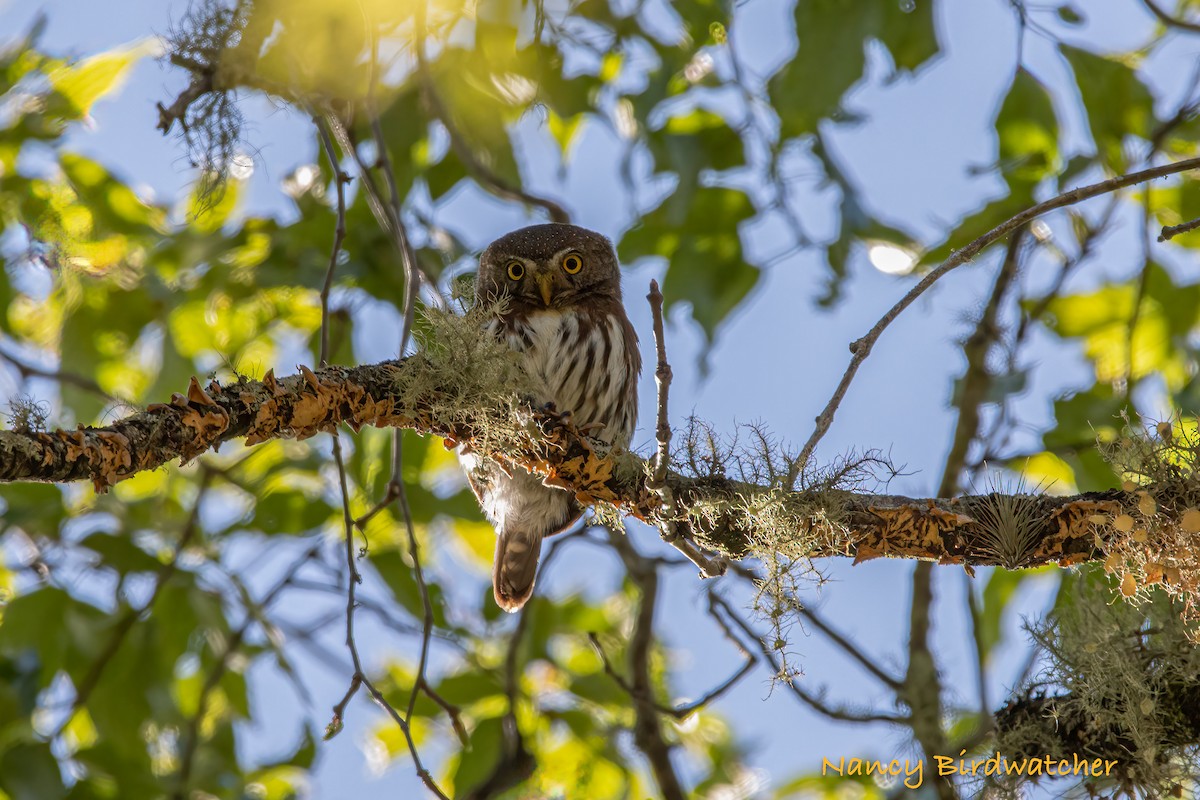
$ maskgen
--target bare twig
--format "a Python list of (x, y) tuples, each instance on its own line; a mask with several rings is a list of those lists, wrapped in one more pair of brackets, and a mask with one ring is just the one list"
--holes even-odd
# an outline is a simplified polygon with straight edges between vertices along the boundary
[(1157, 242), (1164, 242), (1184, 233), (1200, 228), (1200, 217), (1182, 224), (1171, 226), (1164, 226), (1157, 238)]
[(1133, 185), (1169, 175), (1200, 168), (1200, 158), (1193, 158), (1132, 173), (1069, 191), (1017, 214), (953, 253), (946, 261), (928, 273), (911, 289), (862, 337), (850, 345), (852, 356), (849, 364), (832, 396), (817, 419), (814, 431), (803, 447), (791, 470), (790, 478), (793, 483), (810, 459), (817, 445), (829, 429), (838, 408), (859, 368), (883, 332), (900, 314), (941, 277), (969, 261), (984, 249), (1025, 224), (1046, 213)]
[(851, 658), (882, 683), (895, 691), (900, 689), (901, 684), (900, 680), (884, 671), (841, 632), (835, 629), (819, 615), (809, 607), (797, 605), (799, 614), (838, 646)]
[[(838, 630), (815, 611), (799, 602), (798, 598), (792, 597), (788, 606), (832, 641), (850, 657), (888, 688), (898, 692), (902, 684), (901, 679), (886, 672), (878, 666), (878, 659), (870, 657), (860, 648), (852, 642), (846, 634)], [(762, 579), (761, 575), (751, 567), (736, 563), (731, 566), (737, 575), (757, 588)]]
[[(728, 638), (733, 642), (745, 659), (741, 667), (726, 680), (708, 692), (698, 700), (675, 707), (662, 704), (650, 697), (642, 699), (653, 707), (659, 713), (677, 720), (683, 720), (705, 706), (717, 699), (731, 688), (754, 667), (757, 659), (731, 633), (723, 619), (714, 615), (717, 622), (727, 633)], [(620, 688), (632, 697), (636, 691), (634, 687), (618, 673), (612, 664), (597, 635), (593, 632), (588, 632), (588, 638), (601, 661), (604, 672), (616, 682)]]
[(435, 299), (441, 299), (435, 280), (421, 269), (402, 221), (385, 201), (368, 165), (364, 163), (348, 131), (336, 114), (326, 113), (325, 118), (334, 137), (342, 151), (353, 158), (357, 167), (361, 184), (365, 190), (368, 204), (377, 222), (390, 237), (402, 261), (406, 275), (426, 284)]
[(714, 590), (709, 590), (711, 608), (715, 611), (719, 609), (726, 619), (749, 639), (757, 643), (766, 663), (771, 666), (776, 677), (803, 703), (821, 715), (837, 721), (865, 723), (876, 722), (903, 725), (910, 723), (910, 717), (871, 711), (858, 712), (828, 704), (823, 698), (808, 691), (799, 685), (797, 680), (786, 675), (782, 665), (779, 661), (774, 650), (764, 642), (758, 633), (733, 609), (731, 605)]
[(187, 130), (186, 116), (191, 104), (206, 94), (214, 90), (213, 71), (211, 67), (201, 67), (197, 65), (192, 70), (192, 77), (190, 83), (176, 98), (169, 106), (165, 106), (159, 101), (156, 105), (159, 115), (159, 119), (156, 129), (161, 131), (165, 135), (169, 133), (173, 124), (177, 120), (186, 134)]
[[(184, 733), (179, 766), (175, 781), (174, 800), (183, 800), (189, 796), (188, 785), (201, 734), (200, 727), (207, 712), (209, 699), (227, 670), (231, 659), (241, 647), (246, 636), (265, 611), (292, 582), (301, 566), (313, 557), (321, 546), (320, 541), (309, 549), (287, 570), (281, 578), (264, 596), (258, 603), (247, 603), (247, 619), (228, 639), (213, 669), (208, 675), (201, 689), (195, 714), (191, 717)], [(258, 614), (254, 614), (254, 606), (262, 611)]]
[(668, 401), (672, 372), (666, 355), (663, 313), (663, 296), (656, 280), (652, 280), (647, 298), (651, 307), (657, 360), (655, 375), (657, 390), (657, 419), (656, 432), (657, 448), (646, 486), (660, 497), (664, 511), (664, 520), (662, 528), (662, 538), (689, 559), (700, 571), (701, 576), (707, 578), (718, 577), (724, 574), (728, 566), (727, 560), (719, 556), (710, 559), (684, 536), (678, 525), (678, 505), (672, 488), (666, 480), (670, 464), (670, 442), (672, 434), (668, 419)]
[(183, 800), (190, 796), (188, 786), (200, 738), (200, 725), (207, 712), (208, 704), (212, 693), (219, 684), (227, 669), (230, 660), (240, 648), (252, 622), (249, 620), (232, 634), (219, 657), (216, 665), (208, 675), (200, 691), (196, 711), (190, 718), (184, 734), (184, 740), (180, 757), (180, 767), (176, 777), (176, 788), (173, 794), (173, 800)]
[(989, 298), (973, 332), (963, 344), (963, 352), (968, 364), (960, 382), (957, 402), (958, 416), (951, 447), (946, 459), (941, 485), (943, 492), (956, 493), (959, 488), (959, 476), (966, 461), (969, 447), (979, 434), (980, 410), (986, 399), (993, 379), (987, 368), (987, 358), (1000, 334), (998, 323), (1000, 309), (1009, 290), (1018, 275), (1022, 246), (1025, 240), (1025, 228), (1019, 228), (1012, 234)]
[(1142, 0), (1144, 6), (1156, 17), (1167, 26), (1195, 33), (1200, 32), (1200, 23), (1190, 21), (1173, 16), (1164, 9), (1154, 0)]
[[(346, 613), (346, 643), (352, 659), (353, 671), (350, 685), (342, 699), (334, 706), (332, 719), (326, 728), (326, 738), (331, 738), (341, 730), (346, 708), (360, 686), (365, 686), (372, 697), (399, 726), (404, 736), (418, 776), (429, 790), (442, 800), (449, 800), (422, 762), (411, 731), (411, 720), (415, 696), (420, 686), (414, 685), (407, 715), (402, 717), (367, 677), (363, 669), (354, 634), (354, 618), (356, 586), (362, 581), (355, 562), (354, 543), (354, 524), (349, 505), (349, 494), (339, 437), (335, 434), (333, 438), (333, 453), (338, 470), (343, 509), (343, 523), (345, 531), (345, 548), (349, 573)], [(430, 620), (427, 604), (427, 620), (423, 630), (422, 667), (418, 682), (423, 679), (424, 660), (428, 645)], [(420, 568), (414, 543), (413, 555), (419, 577)], [(411, 518), (408, 519), (411, 534)]]
[(964, 588), (971, 627), (975, 664), (976, 678), (978, 685), (978, 709), (982, 720), (991, 720), (991, 707), (988, 699), (986, 679), (986, 654), (982, 634), (982, 611), (974, 591), (974, 582), (970, 574), (964, 571), (963, 576), (965, 583)]
[(326, 365), (329, 355), (329, 299), (334, 276), (346, 231), (345, 220), (346, 209), (345, 196), (345, 186), (350, 180), (349, 176), (342, 170), (334, 148), (327, 124), (320, 116), (314, 118), (319, 134), (323, 149), (333, 171), (336, 190), (336, 222), (328, 267), (320, 295), (321, 308), (320, 351), (318, 362), (322, 365)]
[(44, 368), (23, 359), (4, 348), (0, 346), (0, 358), (12, 365), (23, 378), (33, 377), (46, 379), (73, 386), (95, 394), (110, 402), (117, 403), (129, 402), (112, 395), (103, 389), (95, 380), (88, 376), (59, 369), (52, 369)]

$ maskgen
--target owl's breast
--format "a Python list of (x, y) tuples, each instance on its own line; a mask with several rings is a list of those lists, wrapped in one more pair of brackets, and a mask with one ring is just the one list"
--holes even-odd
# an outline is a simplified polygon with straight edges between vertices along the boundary
[(576, 425), (600, 424), (605, 425), (604, 438), (626, 446), (632, 434), (634, 409), (629, 408), (630, 382), (637, 379), (630, 372), (624, 328), (619, 319), (610, 315), (590, 315), (570, 309), (550, 309), (531, 313), (511, 326), (505, 334), (509, 346), (523, 354), (523, 366), (537, 386), (544, 389), (543, 402), (553, 402), (558, 411), (571, 411)]

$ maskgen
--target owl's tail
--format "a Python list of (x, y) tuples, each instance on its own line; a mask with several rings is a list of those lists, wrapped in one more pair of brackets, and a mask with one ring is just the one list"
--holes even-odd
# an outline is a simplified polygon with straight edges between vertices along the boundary
[(498, 533), (493, 575), (493, 586), (495, 601), (501, 608), (510, 613), (518, 611), (532, 595), (537, 572), (543, 535), (539, 533), (505, 530)]

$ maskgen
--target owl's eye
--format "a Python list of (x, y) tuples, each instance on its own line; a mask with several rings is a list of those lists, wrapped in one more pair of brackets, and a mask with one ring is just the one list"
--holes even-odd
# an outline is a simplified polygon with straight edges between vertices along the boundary
[(583, 263), (582, 257), (576, 253), (569, 253), (562, 261), (562, 268), (569, 274), (576, 274), (582, 269)]
[(510, 279), (516, 281), (521, 279), (525, 273), (524, 265), (518, 261), (510, 261), (507, 265), (507, 274)]

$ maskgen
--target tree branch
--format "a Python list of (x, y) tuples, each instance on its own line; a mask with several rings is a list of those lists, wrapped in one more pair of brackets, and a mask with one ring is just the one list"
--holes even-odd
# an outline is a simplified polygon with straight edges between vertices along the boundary
[(1155, 0), (1142, 0), (1144, 6), (1157, 18), (1166, 26), (1180, 29), (1195, 33), (1200, 32), (1200, 23), (1193, 22), (1177, 17), (1173, 16), (1155, 2)]
[(791, 478), (793, 483), (810, 459), (816, 447), (831, 425), (835, 414), (855, 375), (886, 328), (910, 305), (942, 276), (969, 261), (990, 245), (1027, 223), (1046, 213), (1133, 185), (1180, 172), (1200, 168), (1200, 158), (1193, 158), (1132, 173), (1069, 191), (1017, 214), (953, 253), (946, 261), (928, 273), (907, 293), (862, 337), (849, 345), (852, 357), (842, 378), (826, 406), (817, 418), (814, 431), (803, 447), (793, 467)]
[[(270, 371), (262, 382), (243, 379), (223, 386), (214, 381), (204, 390), (194, 377), (187, 392), (106, 426), (44, 432), (0, 431), (0, 483), (18, 481), (65, 482), (90, 478), (99, 492), (141, 471), (158, 468), (175, 457), (187, 461), (234, 438), (246, 437), (248, 445), (276, 438), (307, 438), (344, 422), (355, 430), (364, 425), (405, 428), (446, 438), (449, 446), (469, 442), (488, 458), (538, 474), (549, 484), (572, 490), (584, 505), (608, 505), (657, 527), (665, 522), (659, 496), (646, 485), (648, 469), (638, 456), (622, 452), (603, 454), (565, 418), (525, 403), (513, 413), (459, 399), (454, 388), (437, 384), (444, 372), (423, 353), (402, 360), (352, 367), (334, 365), (277, 380)], [(973, 510), (987, 497), (923, 499), (823, 489), (789, 492), (720, 475), (690, 476), (670, 471), (667, 478), (697, 543), (737, 558), (749, 552), (757, 518), (738, 511), (738, 504), (761, 500), (795, 522), (795, 535), (809, 537), (816, 526), (828, 532), (813, 543), (809, 557), (852, 556), (856, 562), (884, 556), (976, 565), (1000, 565)], [(1137, 495), (1113, 490), (1072, 496), (1035, 499), (1042, 534), (1018, 567), (1051, 563), (1070, 565), (1100, 558), (1097, 515), (1137, 514)], [(1181, 515), (1186, 504), (1167, 503), (1172, 488), (1147, 487), (1157, 493), (1160, 515)], [(453, 415), (444, 414), (447, 397), (454, 398)]]

